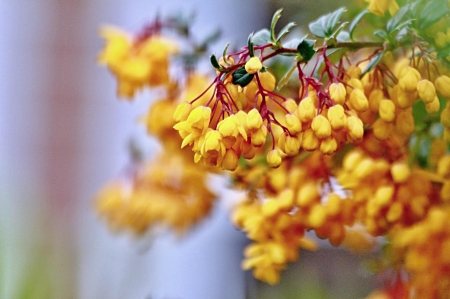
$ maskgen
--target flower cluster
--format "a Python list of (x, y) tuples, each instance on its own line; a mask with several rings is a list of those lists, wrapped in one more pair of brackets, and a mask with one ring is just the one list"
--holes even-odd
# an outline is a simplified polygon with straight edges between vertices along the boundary
[(103, 50), (98, 57), (98, 62), (107, 66), (117, 79), (117, 94), (121, 97), (132, 99), (136, 92), (145, 87), (152, 87), (169, 84), (169, 57), (178, 51), (178, 47), (174, 41), (165, 37), (155, 34), (146, 33), (134, 38), (122, 30), (112, 27), (103, 27), (100, 33), (105, 40), (106, 44)]
[(156, 158), (135, 171), (128, 177), (113, 181), (105, 186), (98, 194), (96, 208), (99, 215), (105, 218), (112, 230), (127, 230), (139, 235), (144, 233), (152, 228), (169, 228), (179, 233), (183, 233), (208, 214), (216, 196), (206, 187), (206, 173), (198, 171), (194, 164), (179, 156), (163, 153)]
[[(179, 32), (189, 32), (172, 18), (169, 22), (158, 19), (134, 37), (117, 30), (105, 29), (101, 35), (107, 40), (98, 62), (107, 65), (118, 81), (118, 96), (131, 97), (141, 88), (158, 86), (163, 92), (142, 118), (149, 134), (161, 141), (163, 151), (156, 160), (134, 172), (132, 178), (107, 185), (98, 197), (97, 210), (116, 229), (128, 229), (140, 234), (161, 223), (181, 233), (207, 215), (216, 196), (204, 185), (209, 172), (220, 173), (231, 178), (231, 186), (247, 193), (231, 210), (232, 223), (245, 233), (252, 243), (245, 248), (242, 267), (253, 271), (255, 277), (270, 284), (277, 283), (288, 264), (299, 259), (299, 248), (314, 249), (318, 246), (310, 237), (309, 232), (335, 246), (345, 246), (359, 252), (377, 247), (373, 239), (383, 237), (389, 243), (383, 257), (397, 275), (393, 284), (371, 296), (427, 298), (442, 298), (450, 292), (447, 251), (449, 246), (450, 160), (450, 40), (449, 36), (450, 4), (442, 0), (380, 1), (369, 1), (368, 9), (353, 17), (352, 22), (339, 22), (346, 10), (341, 8), (309, 24), (310, 34), (318, 39), (285, 40), (294, 23), (289, 23), (277, 33), (275, 29), (281, 10), (275, 13), (270, 27), (250, 35), (246, 46), (229, 54), (227, 45), (219, 59), (214, 53), (208, 58), (216, 74), (199, 74), (191, 62), (203, 56), (207, 43), (171, 59), (179, 50), (175, 42), (162, 36), (165, 28)], [(170, 77), (169, 70), (173, 61), (178, 63), (176, 76)], [(285, 55), (283, 60), (273, 59)]]

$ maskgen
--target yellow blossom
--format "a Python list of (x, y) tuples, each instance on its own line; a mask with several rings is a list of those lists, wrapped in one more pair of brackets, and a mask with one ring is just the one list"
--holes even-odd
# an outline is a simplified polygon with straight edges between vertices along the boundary
[(259, 57), (254, 56), (256, 57), (252, 57), (246, 62), (245, 66), (245, 70), (248, 72), (246, 73), (252, 74), (256, 73), (262, 69), (262, 64), (259, 58)]
[(431, 103), (434, 99), (436, 95), (436, 90), (434, 84), (428, 80), (424, 79), (420, 81), (419, 81), (417, 85), (417, 89), (420, 99), (425, 103)]
[(308, 122), (312, 120), (316, 115), (316, 108), (313, 101), (311, 97), (308, 97), (304, 98), (300, 101), (299, 106), (296, 112), (301, 122)]
[(333, 130), (338, 130), (346, 126), (347, 122), (347, 116), (345, 115), (345, 111), (342, 105), (337, 104), (329, 108), (327, 113), (327, 117)]
[(329, 91), (331, 99), (333, 100), (335, 104), (338, 104), (343, 105), (345, 101), (347, 93), (346, 90), (345, 86), (341, 83), (332, 83), (329, 87)]
[(435, 84), (434, 84), (437, 91), (439, 93), (443, 96), (449, 99), (450, 99), (450, 77), (446, 76), (447, 75), (442, 75), (435, 80)]
[(311, 129), (312, 129), (317, 137), (321, 139), (329, 137), (331, 134), (331, 125), (328, 119), (325, 117), (321, 115), (317, 115), (312, 121), (311, 125)]
[(270, 167), (279, 167), (282, 161), (282, 159), (280, 153), (278, 149), (273, 149), (268, 152), (266, 158), (267, 162)]
[(395, 106), (393, 102), (390, 100), (384, 99), (380, 101), (379, 106), (379, 112), (380, 118), (387, 122), (391, 122), (394, 120), (395, 116)]
[(399, 7), (395, 0), (367, 0), (365, 1), (370, 3), (368, 8), (370, 12), (379, 16), (384, 16), (385, 13), (388, 9), (390, 13), (392, 16), (396, 13), (399, 8)]

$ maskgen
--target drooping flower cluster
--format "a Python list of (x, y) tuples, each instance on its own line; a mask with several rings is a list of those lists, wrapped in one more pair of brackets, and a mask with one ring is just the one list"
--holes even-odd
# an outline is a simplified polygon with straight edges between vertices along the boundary
[(119, 97), (132, 99), (136, 92), (146, 87), (152, 87), (169, 84), (169, 57), (178, 51), (178, 47), (174, 41), (165, 37), (155, 34), (132, 37), (122, 30), (112, 27), (103, 27), (100, 33), (105, 40), (106, 44), (103, 50), (98, 57), (98, 62), (107, 66), (117, 79), (117, 93)]
[(180, 156), (163, 153), (137, 170), (129, 176), (114, 180), (107, 185), (98, 193), (96, 209), (99, 215), (105, 219), (113, 230), (127, 230), (139, 235), (144, 233), (152, 228), (168, 228), (182, 234), (209, 213), (216, 195), (210, 191), (206, 185), (206, 173), (199, 171), (196, 166)]
[[(284, 41), (293, 23), (288, 24), (276, 35), (275, 26), (281, 11), (276, 12), (270, 27), (250, 35), (247, 46), (229, 54), (226, 47), (218, 60), (214, 53), (209, 59), (216, 72), (214, 77), (198, 74), (192, 64), (192, 53), (202, 54), (203, 46), (176, 60), (185, 66), (175, 79), (169, 76), (171, 57), (179, 51), (173, 42), (162, 37), (163, 23), (159, 20), (135, 37), (113, 30), (102, 31), (107, 43), (99, 58), (119, 80), (118, 96), (131, 97), (143, 87), (162, 86), (166, 94), (153, 104), (143, 119), (149, 133), (161, 141), (164, 150), (154, 164), (148, 164), (125, 185), (117, 183), (106, 187), (99, 195), (98, 211), (116, 229), (128, 228), (140, 234), (159, 223), (183, 232), (207, 214), (215, 198), (205, 185), (207, 172), (224, 173), (231, 177), (231, 187), (245, 190), (247, 194), (232, 210), (231, 220), (252, 242), (244, 251), (243, 269), (252, 269), (255, 277), (271, 284), (277, 283), (288, 264), (298, 259), (300, 248), (314, 249), (318, 246), (308, 237), (310, 232), (336, 246), (346, 246), (356, 251), (369, 250), (375, 246), (374, 238), (384, 236), (389, 242), (386, 258), (396, 273), (407, 273), (386, 290), (374, 294), (410, 296), (417, 298), (439, 298), (450, 292), (447, 260), (444, 255), (448, 247), (447, 222), (450, 198), (450, 84), (448, 23), (450, 18), (448, 1), (434, 0), (430, 1), (414, 0), (405, 4), (393, 1), (369, 1), (368, 10), (355, 17), (349, 26), (339, 22), (345, 11), (341, 8), (312, 22), (308, 28), (318, 41), (307, 39)], [(371, 24), (370, 34), (358, 39), (360, 22), (368, 11), (376, 16), (364, 20)], [(288, 70), (282, 78), (279, 74), (280, 65)], [(373, 33), (383, 41), (368, 41)], [(272, 60), (278, 56), (288, 56), (286, 60)], [(284, 65), (291, 56), (290, 67)]]

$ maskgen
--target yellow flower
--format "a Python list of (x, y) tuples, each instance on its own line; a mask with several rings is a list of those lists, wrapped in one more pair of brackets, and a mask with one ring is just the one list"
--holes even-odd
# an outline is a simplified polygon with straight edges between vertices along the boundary
[(269, 166), (275, 168), (280, 166), (282, 161), (282, 158), (278, 149), (273, 149), (268, 152), (266, 156), (266, 160)]
[(262, 127), (263, 121), (263, 120), (260, 113), (259, 112), (256, 108), (254, 108), (248, 112), (247, 117), (247, 121), (246, 123), (249, 130), (257, 130)]
[(345, 111), (342, 105), (337, 104), (329, 108), (327, 114), (328, 119), (333, 130), (338, 130), (346, 126), (347, 122), (347, 116), (345, 115)]
[(392, 101), (387, 99), (384, 99), (380, 101), (379, 106), (379, 112), (380, 118), (387, 122), (391, 122), (394, 120), (395, 116), (395, 105)]
[(409, 67), (407, 67), (400, 72), (399, 85), (402, 90), (410, 92), (416, 91), (417, 89), (418, 84), (421, 79), (421, 75), (420, 74), (415, 68)]
[(295, 135), (296, 134), (300, 133), (302, 130), (302, 124), (299, 119), (297, 115), (288, 113), (290, 114), (288, 114), (285, 115), (286, 128), (288, 129), (290, 133)]
[(250, 74), (254, 74), (261, 70), (262, 68), (262, 64), (259, 58), (259, 57), (254, 56), (256, 57), (252, 57), (246, 62), (245, 66), (245, 70)]
[(300, 101), (299, 106), (296, 111), (296, 113), (298, 116), (301, 122), (305, 123), (311, 121), (316, 115), (316, 107), (311, 97), (307, 96), (309, 97), (304, 98)]
[(232, 149), (227, 149), (225, 154), (223, 158), (222, 164), (220, 165), (222, 169), (226, 170), (235, 171), (238, 166), (238, 162), (239, 158), (235, 151)]
[(448, 99), (450, 99), (450, 79), (448, 76), (444, 75), (442, 75), (435, 80), (435, 87), (438, 93), (440, 93), (440, 94)]
[(436, 90), (434, 84), (428, 80), (424, 79), (420, 81), (419, 81), (417, 85), (417, 89), (420, 99), (425, 103), (431, 103), (434, 99), (436, 95)]
[(317, 137), (321, 139), (329, 137), (331, 134), (331, 125), (328, 119), (322, 115), (319, 115), (313, 118), (311, 125), (311, 128), (314, 132)]
[(352, 108), (359, 112), (362, 112), (367, 110), (369, 106), (369, 103), (363, 91), (355, 88), (350, 94), (349, 101), (350, 105), (351, 103)]
[(346, 95), (347, 95), (345, 86), (341, 83), (332, 83), (329, 87), (329, 93), (331, 98), (334, 102), (336, 104), (342, 105), (345, 103)]
[(399, 7), (395, 0), (367, 0), (365, 1), (370, 3), (368, 8), (370, 12), (379, 16), (384, 16), (385, 13), (388, 9), (390, 13), (392, 16), (396, 13), (399, 8)]

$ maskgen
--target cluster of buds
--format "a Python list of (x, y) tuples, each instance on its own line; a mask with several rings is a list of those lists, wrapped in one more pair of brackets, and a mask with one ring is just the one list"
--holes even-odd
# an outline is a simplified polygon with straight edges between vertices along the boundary
[[(130, 230), (141, 234), (157, 224), (164, 224), (181, 233), (209, 212), (215, 196), (205, 187), (206, 172), (228, 170), (234, 186), (246, 189), (248, 195), (233, 209), (232, 218), (235, 225), (247, 234), (252, 243), (244, 251), (243, 269), (252, 269), (256, 278), (275, 285), (280, 279), (280, 272), (299, 257), (299, 248), (315, 249), (316, 245), (305, 236), (309, 230), (336, 246), (343, 245), (359, 251), (373, 248), (374, 237), (387, 236), (392, 242), (393, 252), (399, 255), (397, 269), (407, 270), (412, 276), (409, 282), (398, 278), (393, 294), (410, 294), (422, 298), (437, 298), (448, 293), (450, 282), (436, 283), (442, 276), (448, 277), (448, 259), (444, 255), (450, 244), (447, 230), (450, 196), (450, 161), (448, 147), (450, 140), (450, 109), (449, 32), (446, 28), (450, 9), (444, 0), (412, 0), (400, 10), (395, 0), (383, 1), (369, 0), (368, 11), (380, 16), (398, 13), (385, 24), (388, 17), (374, 19), (383, 23), (377, 34), (383, 41), (356, 41), (353, 32), (367, 11), (358, 15), (349, 26), (348, 40), (339, 19), (345, 11), (342, 7), (310, 24), (310, 32), (324, 42), (317, 48), (316, 41), (305, 39), (285, 43), (282, 39), (294, 25), (290, 22), (276, 35), (275, 26), (281, 11), (275, 13), (271, 27), (250, 35), (247, 46), (228, 55), (226, 46), (221, 59), (209, 56), (217, 75), (212, 79), (199, 75), (188, 62), (174, 83), (169, 76), (170, 55), (178, 51), (175, 43), (159, 35), (163, 23), (157, 21), (134, 38), (116, 30), (107, 29), (101, 32), (107, 43), (99, 58), (100, 63), (107, 65), (118, 80), (118, 95), (131, 98), (140, 88), (157, 86), (165, 88), (165, 95), (154, 103), (144, 119), (148, 132), (162, 142), (163, 154), (128, 181), (109, 185), (100, 193), (97, 208), (113, 228)], [(294, 57), (291, 68), (282, 79), (277, 77), (276, 63), (272, 65), (267, 61), (280, 55)], [(198, 54), (206, 47), (200, 46), (192, 52)], [(444, 13), (432, 13), (439, 5)], [(296, 85), (291, 83), (295, 73)], [(427, 248), (432, 239), (437, 241)]]
[(409, 282), (409, 286), (411, 298), (422, 298), (427, 299), (447, 297), (450, 283), (450, 260), (448, 254), (450, 247), (450, 211), (448, 207), (433, 207), (423, 220), (408, 228), (394, 231), (391, 237), (395, 252), (403, 261), (406, 270), (413, 274)]
[[(100, 32), (106, 43), (103, 50), (98, 57), (98, 62), (107, 66), (117, 79), (117, 94), (121, 97), (132, 99), (135, 93), (145, 87), (153, 87), (168, 84), (170, 80), (169, 71), (169, 57), (179, 51), (176, 42), (160, 35), (155, 30), (133, 37), (129, 34), (119, 29), (112, 27), (104, 27)], [(157, 21), (155, 25), (159, 24)]]
[(104, 186), (97, 195), (96, 208), (99, 215), (104, 218), (112, 229), (118, 231), (125, 230), (140, 236), (152, 228), (169, 228), (179, 233), (184, 233), (208, 213), (216, 196), (206, 186), (206, 173), (198, 171), (196, 165), (179, 156), (162, 153), (153, 161), (148, 162), (139, 169), (135, 170), (131, 177), (125, 177), (120, 180), (116, 180)]

